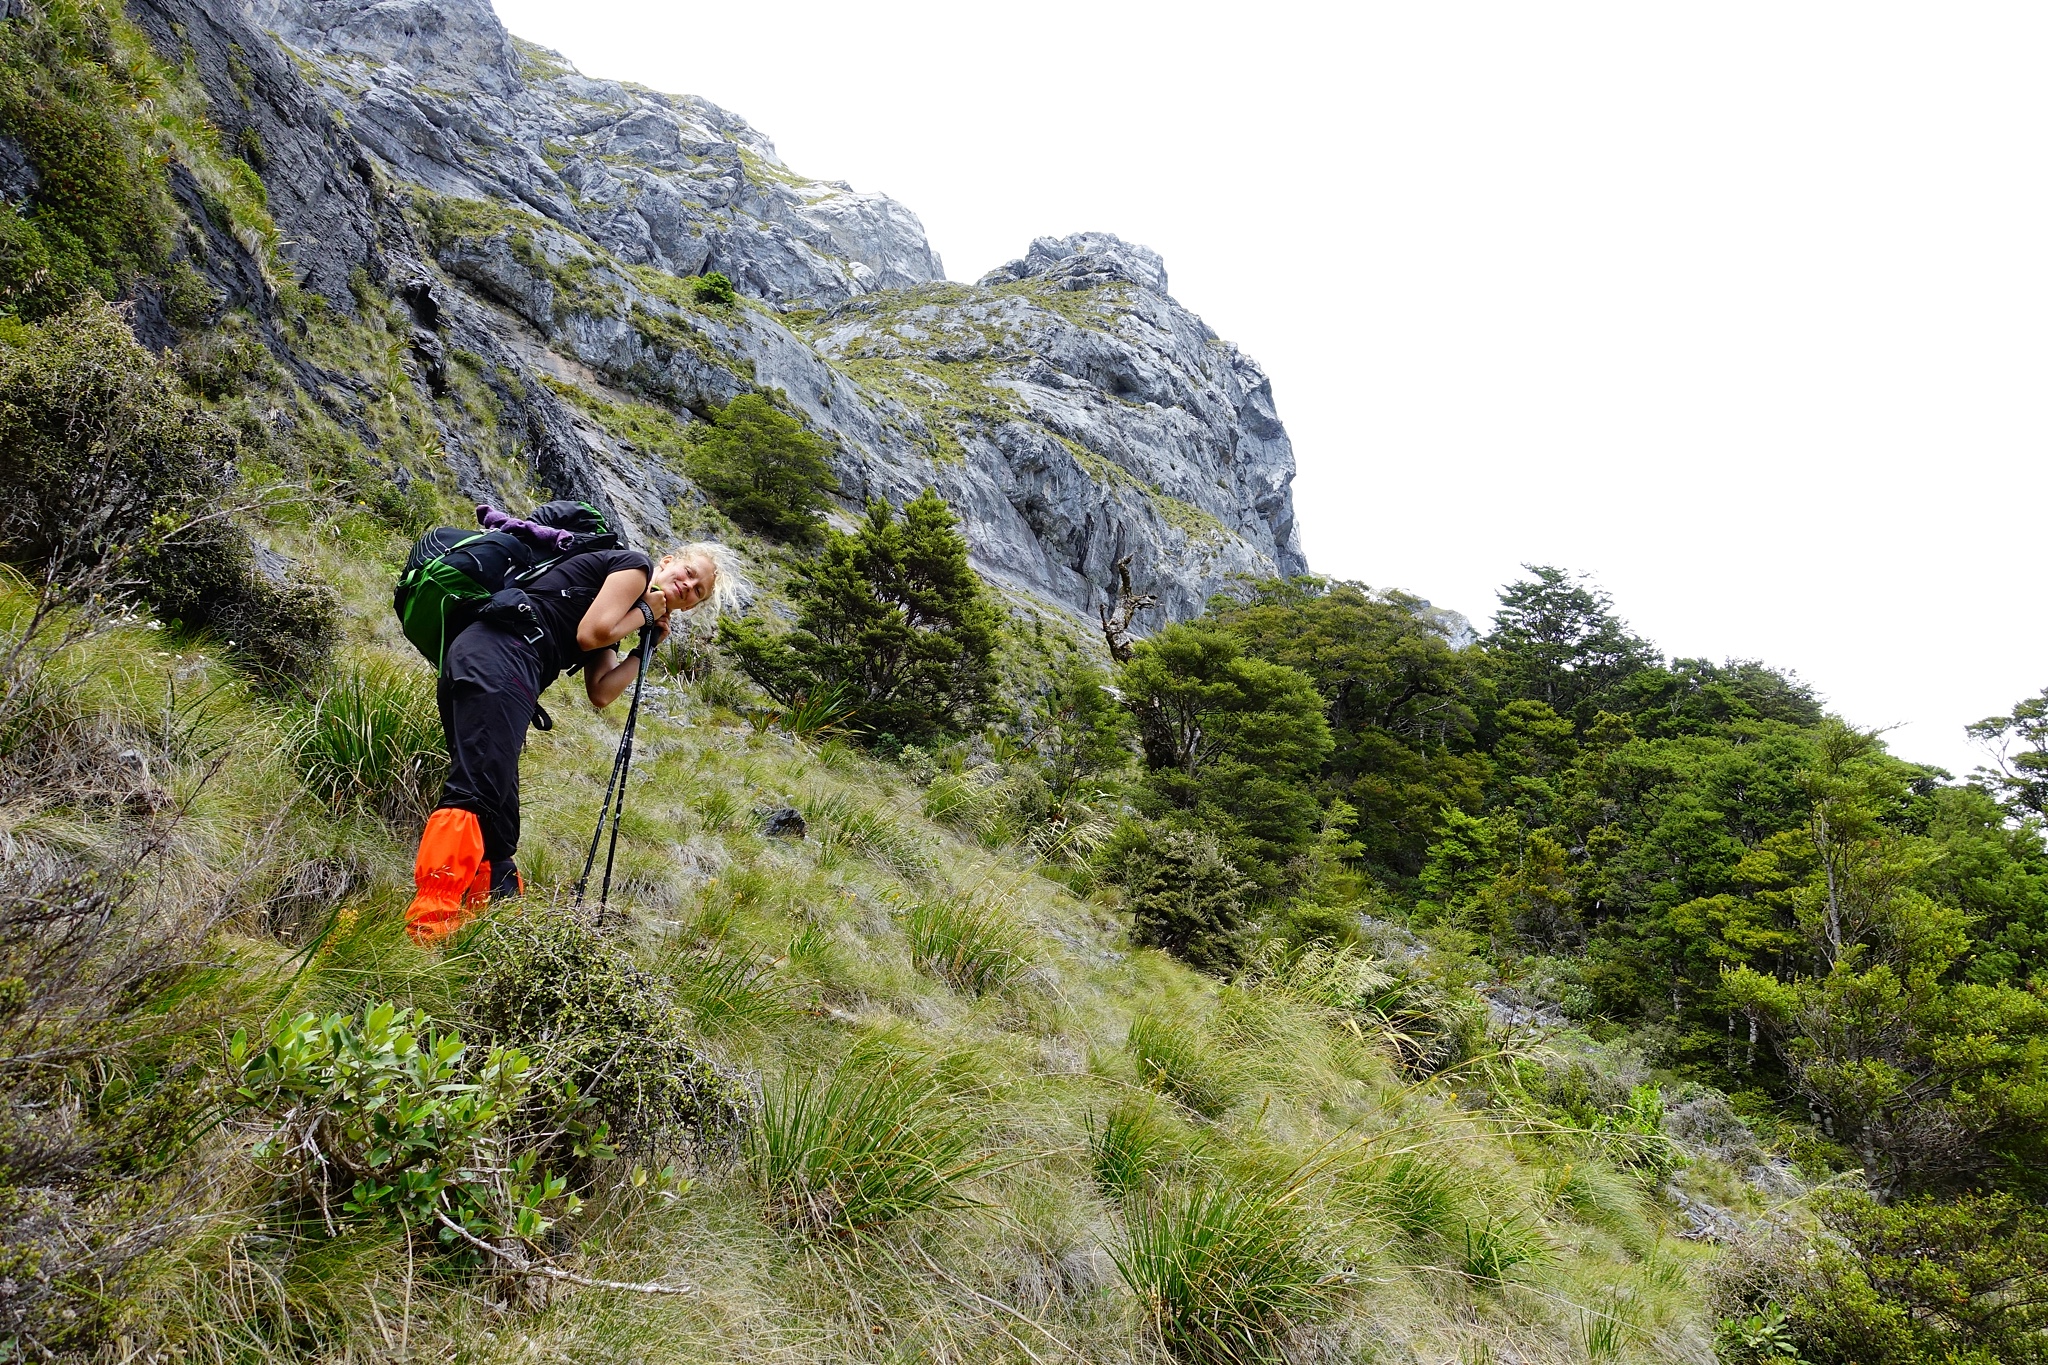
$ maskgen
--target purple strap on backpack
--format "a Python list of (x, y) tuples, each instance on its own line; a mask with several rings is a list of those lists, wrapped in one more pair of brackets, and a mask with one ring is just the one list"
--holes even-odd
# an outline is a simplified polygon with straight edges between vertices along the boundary
[(567, 549), (575, 537), (573, 532), (513, 517), (488, 505), (477, 505), (476, 513), (479, 524), (487, 530), (516, 533), (543, 545), (550, 545), (557, 549)]

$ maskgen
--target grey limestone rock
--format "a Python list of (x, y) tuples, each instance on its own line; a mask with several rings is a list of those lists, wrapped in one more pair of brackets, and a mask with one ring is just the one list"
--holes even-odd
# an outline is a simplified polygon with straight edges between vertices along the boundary
[[(484, 0), (133, 0), (128, 10), (168, 58), (195, 62), (225, 136), (261, 174), (300, 285), (348, 311), (363, 282), (411, 312), (405, 371), (428, 397), (447, 395), (457, 368), (488, 383), (502, 416), (488, 442), (452, 415), (437, 433), (456, 489), (479, 500), (504, 500), (505, 455), (548, 492), (602, 502), (644, 543), (671, 537), (670, 510), (697, 496), (682, 477), (605, 424), (605, 403), (657, 402), (687, 425), (746, 392), (773, 391), (830, 444), (848, 514), (873, 497), (899, 504), (934, 486), (958, 511), (978, 569), (1006, 590), (1092, 618), (1128, 554), (1138, 588), (1162, 599), (1140, 632), (1193, 615), (1234, 577), (1305, 571), (1291, 500), (1294, 457), (1263, 370), (1171, 298), (1159, 254), (1102, 232), (1044, 239), (975, 286), (948, 283), (915, 215), (894, 200), (789, 172), (767, 137), (717, 105), (584, 76), (557, 55), (509, 36)], [(207, 270), (229, 305), (254, 307), (268, 341), (337, 420), (357, 425), (361, 387), (299, 355), (271, 318), (260, 271), (230, 237), (212, 245)], [(718, 270), (745, 296), (736, 306), (699, 303), (687, 278)], [(392, 464), (398, 486), (424, 473)]]

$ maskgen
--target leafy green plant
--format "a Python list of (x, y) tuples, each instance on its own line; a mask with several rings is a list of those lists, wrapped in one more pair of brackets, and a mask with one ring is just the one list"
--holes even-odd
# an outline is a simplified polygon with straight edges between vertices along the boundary
[(488, 1036), (527, 1048), (548, 1073), (577, 1088), (622, 1151), (653, 1157), (698, 1148), (717, 1153), (735, 1150), (753, 1115), (752, 1096), (743, 1078), (714, 1062), (691, 1043), (683, 1010), (658, 979), (634, 965), (620, 947), (579, 914), (562, 908), (521, 904), (490, 916), (469, 942), (476, 968), (465, 997), (466, 1010)]
[(903, 925), (910, 944), (914, 964), (968, 995), (980, 996), (1001, 990), (1026, 970), (1032, 959), (1029, 932), (1012, 920), (1007, 910), (993, 898), (985, 897), (932, 897), (916, 901), (903, 916)]
[(284, 749), (312, 793), (338, 810), (368, 810), (400, 823), (424, 817), (448, 765), (432, 680), (420, 672), (377, 661), (351, 668), (318, 693), (303, 697), (286, 708)]
[(1125, 1043), (1142, 1079), (1205, 1117), (1217, 1117), (1232, 1107), (1245, 1094), (1246, 1080), (1239, 1065), (1199, 1027), (1184, 1019), (1170, 1019), (1148, 1013), (1133, 1017)]
[(1468, 1278), (1485, 1285), (1502, 1285), (1520, 1267), (1541, 1264), (1551, 1259), (1552, 1254), (1539, 1227), (1519, 1214), (1497, 1217), (1489, 1212), (1476, 1221), (1468, 1218), (1464, 1222), (1462, 1256), (1458, 1266)]
[(343, 1224), (398, 1226), (460, 1247), (459, 1236), (443, 1218), (480, 1237), (534, 1239), (580, 1206), (561, 1176), (542, 1170), (532, 1138), (518, 1127), (522, 1109), (537, 1098), (574, 1157), (606, 1155), (603, 1126), (589, 1122), (589, 1103), (567, 1084), (536, 1093), (532, 1062), (516, 1048), (495, 1047), (477, 1064), (459, 1033), (435, 1031), (426, 1013), (385, 1003), (366, 1006), (359, 1016), (303, 1014), (285, 1021), (258, 1050), (240, 1030), (228, 1048), (240, 1075), (235, 1097), (244, 1108), (268, 1119), (268, 1131), (252, 1150), (255, 1161), (313, 1205), (330, 1236)]
[(1761, 1311), (1743, 1316), (1723, 1318), (1718, 1325), (1716, 1344), (1719, 1359), (1729, 1365), (1802, 1365), (1803, 1360), (1794, 1330), (1779, 1305), (1773, 1302), (1764, 1305)]
[(720, 510), (740, 526), (778, 540), (806, 546), (818, 543), (825, 529), (824, 514), (836, 485), (828, 461), (830, 447), (799, 421), (760, 394), (741, 394), (713, 413), (711, 427), (698, 436), (684, 459), (685, 470)]
[(1278, 1359), (1290, 1329), (1334, 1314), (1353, 1277), (1344, 1259), (1304, 1205), (1305, 1189), (1301, 1179), (1218, 1178), (1193, 1184), (1175, 1185), (1125, 1202), (1122, 1239), (1110, 1251), (1121, 1276), (1138, 1301), (1149, 1334), (1172, 1358), (1194, 1365), (1236, 1365)]
[(768, 1200), (771, 1218), (782, 1225), (811, 1234), (858, 1235), (916, 1215), (970, 1205), (962, 1183), (994, 1167), (995, 1157), (974, 1151), (982, 1127), (978, 1114), (947, 1090), (933, 1069), (916, 1059), (858, 1049), (833, 1068), (793, 1068), (764, 1087), (760, 1123), (751, 1133), (746, 1152), (751, 1172)]

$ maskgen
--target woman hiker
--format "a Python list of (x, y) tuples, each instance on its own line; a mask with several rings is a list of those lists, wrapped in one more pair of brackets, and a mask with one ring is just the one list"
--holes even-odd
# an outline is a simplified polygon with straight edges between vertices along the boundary
[[(419, 844), (415, 873), (417, 893), (406, 914), (406, 930), (415, 942), (426, 946), (449, 936), (488, 900), (521, 893), (524, 886), (513, 860), (519, 837), (518, 759), (541, 693), (564, 671), (580, 663), (589, 700), (597, 709), (607, 706), (633, 685), (644, 658), (667, 633), (670, 613), (730, 601), (738, 588), (735, 559), (722, 545), (695, 543), (653, 562), (638, 550), (602, 550), (573, 555), (523, 586), (540, 618), (542, 632), (536, 643), (483, 620), (470, 625), (448, 645), (436, 697), (451, 759), (448, 778)], [(642, 645), (621, 659), (613, 648), (635, 631), (643, 631)]]

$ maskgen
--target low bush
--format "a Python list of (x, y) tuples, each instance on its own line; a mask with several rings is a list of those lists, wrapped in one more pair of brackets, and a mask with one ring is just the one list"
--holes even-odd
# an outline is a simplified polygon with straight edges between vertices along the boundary
[(736, 1151), (753, 1115), (753, 1097), (743, 1078), (714, 1062), (689, 1041), (684, 1011), (658, 979), (634, 965), (620, 947), (574, 910), (527, 903), (490, 916), (467, 944), (477, 964), (464, 1001), (469, 1015), (488, 1038), (526, 1049), (545, 1072), (586, 1098), (592, 1121), (605, 1124), (617, 1149), (638, 1156), (720, 1155)]
[(324, 664), (339, 623), (335, 596), (324, 587), (285, 587), (264, 577), (249, 537), (226, 508), (239, 443), (230, 428), (178, 391), (164, 362), (139, 346), (113, 309), (92, 302), (33, 326), (0, 321), (0, 481), (10, 492), (0, 512), (0, 555), (47, 567), (79, 596), (142, 594), (161, 614), (194, 629), (211, 630), (262, 674), (307, 678)]
[(1193, 1365), (1239, 1365), (1279, 1359), (1293, 1330), (1334, 1315), (1354, 1277), (1340, 1249), (1316, 1224), (1298, 1179), (1221, 1178), (1172, 1187), (1125, 1202), (1122, 1242), (1111, 1249), (1117, 1269), (1139, 1304), (1148, 1334), (1171, 1358)]
[(318, 693), (303, 696), (286, 709), (286, 752), (310, 790), (337, 811), (371, 811), (400, 824), (422, 820), (434, 802), (448, 763), (431, 677), (416, 670), (374, 661), (348, 670)]
[(716, 306), (730, 306), (737, 302), (738, 295), (731, 279), (722, 272), (714, 271), (694, 280), (691, 285), (692, 296), (696, 302)]
[(917, 1059), (857, 1050), (834, 1068), (794, 1068), (765, 1087), (760, 1120), (749, 1139), (748, 1162), (778, 1224), (811, 1234), (861, 1235), (911, 1216), (970, 1205), (961, 1183), (995, 1166), (995, 1158), (975, 1151), (981, 1128), (979, 1115), (949, 1092), (933, 1069)]
[(903, 923), (915, 965), (965, 994), (979, 996), (1001, 990), (1019, 976), (1031, 962), (1030, 936), (998, 902), (985, 897), (934, 897), (918, 901), (904, 914)]
[(1105, 878), (1123, 888), (1125, 904), (1133, 917), (1132, 941), (1165, 950), (1199, 970), (1225, 974), (1241, 963), (1247, 942), (1246, 897), (1255, 888), (1225, 857), (1213, 836), (1131, 820), (1118, 830), (1097, 857)]
[(1802, 1356), (1814, 1365), (1897, 1365), (1930, 1360), (1982, 1362), (1986, 1365), (2031, 1365), (2048, 1355), (2048, 1211), (2008, 1194), (1967, 1195), (1949, 1203), (1920, 1197), (1885, 1206), (1861, 1192), (1835, 1191), (1816, 1195), (1813, 1202), (1827, 1233), (1807, 1256), (1785, 1268), (1784, 1282), (1775, 1286)]
[[(358, 1017), (306, 1014), (287, 1020), (257, 1049), (238, 1031), (229, 1056), (241, 1073), (235, 1099), (268, 1129), (252, 1151), (253, 1160), (289, 1191), (332, 1237), (347, 1226), (372, 1226), (430, 1235), (468, 1257), (472, 1249), (450, 1223), (485, 1241), (511, 1236), (531, 1243), (580, 1206), (563, 1178), (540, 1167), (541, 1147), (563, 1148), (572, 1159), (605, 1154), (603, 1128), (588, 1122), (590, 1103), (565, 1084), (547, 1085), (517, 1048), (497, 1047), (478, 1062), (459, 1033), (436, 1031), (425, 1014), (385, 1003), (366, 1006)], [(522, 1116), (539, 1121), (522, 1133)]]

